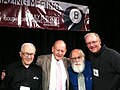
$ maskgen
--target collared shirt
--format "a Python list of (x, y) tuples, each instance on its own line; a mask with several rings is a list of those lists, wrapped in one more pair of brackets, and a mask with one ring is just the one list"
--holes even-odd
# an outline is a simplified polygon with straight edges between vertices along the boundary
[(56, 90), (56, 73), (55, 75), (56, 71), (56, 62), (58, 62), (60, 64), (61, 68), (62, 72), (61, 70), (62, 74), (62, 90), (66, 90), (66, 82), (67, 76), (64, 65), (62, 60), (57, 61), (54, 57), (53, 53), (52, 56), (51, 66), (50, 75), (50, 81), (49, 90)]
[(42, 75), (41, 68), (38, 66), (32, 63), (28, 68), (25, 68), (23, 65), (21, 61), (19, 61), (10, 65), (6, 68), (6, 75), (5, 79), (4, 79), (0, 90), (20, 90), (20, 88), (21, 86), (30, 88), (30, 90), (42, 90)]
[[(85, 84), (86, 90), (92, 90), (92, 83), (93, 85), (92, 74), (93, 76), (91, 64), (89, 61), (85, 61), (85, 68), (83, 72), (82, 72), (84, 76), (85, 80)], [(78, 90), (78, 73), (74, 72), (71, 66), (67, 68), (69, 69), (68, 70), (70, 81), (70, 90)]]

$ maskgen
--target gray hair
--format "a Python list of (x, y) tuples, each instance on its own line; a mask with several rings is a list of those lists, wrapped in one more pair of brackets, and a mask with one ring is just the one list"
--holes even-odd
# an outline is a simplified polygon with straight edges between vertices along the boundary
[(36, 49), (35, 46), (31, 43), (24, 43), (23, 45), (22, 43), (21, 50), (22, 52), (23, 50), (23, 48), (28, 45), (28, 46), (32, 46), (35, 50), (36, 53)]
[(98, 34), (94, 32), (89, 32), (91, 33), (87, 33), (84, 37), (85, 40), (87, 37), (87, 36), (92, 35), (93, 35), (100, 39), (99, 35)]

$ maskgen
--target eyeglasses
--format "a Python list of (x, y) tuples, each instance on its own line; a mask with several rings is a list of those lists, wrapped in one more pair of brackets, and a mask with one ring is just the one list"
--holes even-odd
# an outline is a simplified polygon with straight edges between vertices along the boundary
[(36, 55), (34, 54), (36, 53), (33, 53), (21, 52), (25, 57), (32, 56)]
[(79, 56), (78, 57), (70, 58), (73, 60), (80, 59), (84, 56)]
[(86, 43), (87, 45), (96, 44), (98, 40), (94, 41), (93, 41)]

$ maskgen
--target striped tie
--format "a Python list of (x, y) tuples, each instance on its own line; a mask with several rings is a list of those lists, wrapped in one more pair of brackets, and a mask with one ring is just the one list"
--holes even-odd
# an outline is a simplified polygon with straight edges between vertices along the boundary
[(84, 75), (81, 73), (79, 73), (78, 76), (78, 90), (86, 90), (85, 86), (85, 82)]
[(62, 79), (61, 68), (59, 63), (56, 63), (56, 90), (62, 90)]

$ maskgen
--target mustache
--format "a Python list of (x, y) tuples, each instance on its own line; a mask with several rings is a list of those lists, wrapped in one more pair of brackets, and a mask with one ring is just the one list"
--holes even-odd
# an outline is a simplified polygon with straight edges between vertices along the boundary
[(83, 71), (85, 67), (85, 63), (84, 62), (80, 63), (82, 62), (77, 63), (79, 62), (74, 62), (76, 63), (72, 63), (72, 67), (73, 71), (79, 73)]

